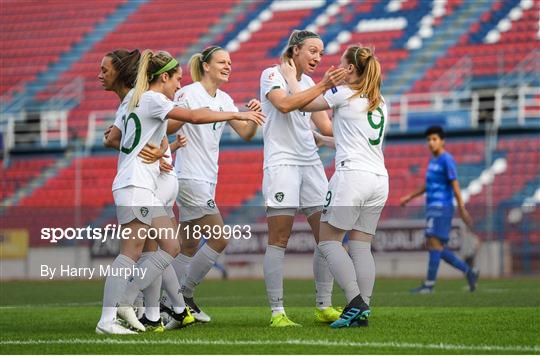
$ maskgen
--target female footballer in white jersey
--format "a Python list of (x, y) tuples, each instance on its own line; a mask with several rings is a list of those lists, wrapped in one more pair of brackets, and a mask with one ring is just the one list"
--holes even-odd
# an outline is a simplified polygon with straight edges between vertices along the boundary
[[(121, 241), (121, 253), (113, 262), (112, 269), (127, 269), (134, 270), (136, 262), (140, 257), (149, 226), (160, 227), (169, 233), (168, 237), (158, 239), (159, 249), (151, 257), (137, 266), (141, 273), (130, 278), (127, 282), (121, 278), (107, 277), (104, 300), (107, 305), (113, 307), (122, 303), (129, 307), (118, 308), (118, 314), (134, 328), (144, 331), (145, 327), (138, 321), (131, 306), (139, 291), (145, 289), (155, 280), (180, 252), (180, 246), (174, 235), (173, 227), (161, 201), (156, 195), (158, 177), (160, 172), (159, 163), (146, 164), (137, 155), (147, 143), (159, 146), (166, 132), (166, 118), (193, 123), (217, 122), (237, 119), (254, 121), (262, 124), (263, 114), (252, 112), (242, 113), (228, 112), (213, 112), (207, 109), (191, 110), (176, 107), (172, 101), (175, 93), (180, 87), (181, 69), (177, 61), (165, 52), (154, 53), (146, 49), (139, 63), (136, 82), (132, 97), (128, 105), (128, 115), (124, 117), (124, 131), (121, 142), (121, 150), (118, 163), (118, 171), (113, 184), (113, 194), (117, 208), (118, 221), (127, 231), (129, 238)], [(113, 312), (101, 319), (95, 331), (102, 333), (116, 333), (117, 329), (110, 326), (115, 323)], [(183, 308), (182, 316), (187, 316), (187, 309)]]
[[(268, 120), (263, 127), (264, 145), (264, 167), (263, 192), (267, 213), (269, 238), (263, 265), (267, 292), (272, 314), (270, 325), (276, 327), (294, 326), (299, 325), (288, 319), (283, 306), (283, 263), (285, 251), (292, 229), (295, 214), (299, 208), (307, 217), (316, 241), (318, 243), (320, 216), (328, 184), (311, 129), (311, 120), (320, 130), (323, 135), (332, 136), (331, 124), (326, 112), (308, 113), (298, 109), (341, 81), (345, 74), (343, 69), (330, 69), (319, 84), (315, 84), (309, 76), (317, 67), (323, 54), (323, 43), (318, 35), (312, 32), (295, 30), (291, 35), (281, 61), (292, 60), (298, 70), (294, 79), (303, 91), (290, 95), (288, 84), (282, 74), (279, 66), (269, 67), (262, 72), (260, 80), (260, 94), (263, 111)], [(332, 307), (331, 302), (333, 279), (326, 262), (319, 251), (315, 249), (313, 266), (316, 288), (316, 305), (315, 314), (318, 321), (329, 322), (336, 320), (340, 313)]]
[[(120, 150), (121, 137), (125, 128), (123, 121), (127, 112), (127, 106), (133, 94), (133, 88), (136, 76), (140, 52), (136, 50), (130, 52), (123, 49), (118, 49), (107, 54), (103, 59), (99, 78), (106, 90), (114, 90), (122, 101), (117, 111), (115, 122), (104, 132), (104, 146)], [(180, 291), (178, 279), (172, 266), (168, 266), (161, 275), (156, 278), (143, 292), (139, 294), (140, 298), (136, 302), (139, 311), (141, 311), (139, 320), (146, 330), (159, 332), (163, 331), (163, 324), (160, 317), (159, 302), (162, 284), (171, 295), (171, 302), (175, 306), (171, 308), (171, 319), (166, 328), (172, 328), (186, 325), (194, 321), (187, 310), (186, 315), (181, 315), (185, 308), (183, 298)], [(173, 206), (178, 190), (176, 176), (171, 166), (170, 150), (166, 135), (161, 144), (167, 148), (164, 157), (161, 149), (148, 144), (142, 149), (138, 156), (144, 159), (144, 163), (153, 163), (160, 158), (161, 173), (158, 178), (156, 195), (162, 203), (176, 232), (176, 222), (173, 211)], [(150, 239), (146, 239), (141, 257), (138, 261), (139, 265), (152, 256), (158, 249), (157, 241)], [(172, 145), (185, 145), (185, 137), (182, 137)], [(113, 328), (117, 328), (117, 324), (111, 324)], [(110, 307), (104, 306), (104, 310)]]
[[(227, 246), (228, 237), (225, 233), (223, 220), (214, 200), (218, 175), (219, 143), (226, 123), (200, 125), (184, 124), (177, 122), (169, 122), (169, 132), (174, 132), (180, 128), (179, 132), (186, 136), (190, 144), (177, 151), (175, 165), (179, 186), (177, 202), (180, 208), (182, 251), (173, 264), (178, 274), (186, 276), (182, 283), (182, 291), (185, 300), (196, 320), (209, 323), (210, 317), (199, 308), (193, 298), (194, 289), (203, 279)], [(207, 107), (215, 111), (238, 111), (231, 97), (218, 87), (228, 82), (232, 67), (230, 56), (227, 51), (218, 46), (212, 46), (192, 56), (189, 63), (190, 71), (193, 83), (184, 87), (176, 93), (176, 103), (181, 107), (192, 109)], [(254, 122), (233, 120), (228, 122), (235, 131), (245, 140), (249, 140), (256, 134), (257, 126)], [(197, 251), (200, 240), (193, 237), (193, 231), (202, 231), (210, 234), (206, 243)], [(250, 110), (260, 111), (260, 102), (253, 98), (247, 105)]]
[[(336, 280), (345, 293), (348, 304), (338, 320), (330, 325), (334, 328), (353, 326), (367, 326), (367, 318), (370, 312), (369, 305), (375, 279), (375, 266), (371, 250), (371, 243), (383, 208), (388, 196), (388, 174), (385, 167), (382, 146), (386, 129), (387, 109), (380, 91), (381, 83), (381, 68), (370, 47), (350, 46), (341, 57), (341, 67), (347, 71), (346, 84), (331, 89), (301, 109), (308, 111), (333, 109), (333, 130), (336, 149), (335, 172), (331, 179), (321, 220), (319, 248), (324, 255)], [(342, 241), (346, 232), (349, 232), (349, 255), (343, 247)]]

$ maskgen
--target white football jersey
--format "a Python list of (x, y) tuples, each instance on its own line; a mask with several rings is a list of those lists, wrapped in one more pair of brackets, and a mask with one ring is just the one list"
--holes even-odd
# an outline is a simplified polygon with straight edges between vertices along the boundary
[(137, 155), (148, 142), (159, 147), (166, 132), (166, 120), (167, 114), (174, 108), (174, 103), (161, 93), (151, 91), (147, 91), (141, 95), (138, 106), (131, 113), (126, 113), (123, 117), (123, 123), (122, 136), (118, 163), (117, 174), (114, 180), (112, 189), (114, 190), (128, 186), (133, 186), (150, 189), (156, 191), (156, 180), (160, 172), (159, 165), (159, 161), (152, 164), (143, 163)]
[[(201, 180), (212, 183), (217, 183), (218, 172), (219, 144), (226, 122), (218, 122), (207, 124), (184, 124), (178, 133), (187, 137), (187, 145), (177, 150), (176, 153), (175, 168), (178, 178), (183, 179), (194, 179)], [(183, 87), (176, 93), (175, 100), (177, 106), (193, 110), (203, 108), (208, 108), (213, 111), (238, 112), (231, 97), (226, 93), (218, 89), (214, 98), (206, 91), (200, 82), (195, 82), (191, 84)]]
[[(133, 94), (133, 89), (128, 92), (128, 93), (120, 105), (116, 113), (114, 124), (116, 127), (122, 131), (122, 137), (124, 134), (124, 127), (123, 120), (126, 113), (129, 102)], [(171, 152), (170, 147), (167, 147), (167, 151), (166, 151), (165, 155), (168, 156), (163, 158), (167, 163), (172, 165), (172, 156)], [(174, 170), (169, 172), (163, 173), (164, 174), (168, 174), (176, 176)]]
[[(262, 106), (262, 111), (266, 116), (266, 120), (263, 126), (264, 150), (264, 168), (279, 165), (312, 165), (321, 164), (314, 138), (311, 129), (311, 113), (295, 110), (286, 114), (279, 111), (268, 99), (266, 95), (272, 90), (277, 89), (281, 89), (289, 92), (287, 83), (280, 72), (278, 65), (264, 70), (261, 75), (260, 82), (260, 95)], [(305, 90), (315, 85), (311, 78), (303, 74), (299, 83), (301, 90)]]
[(131, 99), (133, 95), (133, 89), (131, 89), (126, 95), (119, 106), (116, 112), (115, 116), (115, 120), (113, 125), (115, 126), (123, 132), (124, 125), (123, 123), (124, 117), (126, 114), (129, 102)]
[(335, 166), (337, 170), (361, 170), (370, 172), (380, 175), (389, 176), (385, 167), (382, 147), (385, 133), (388, 122), (387, 108), (383, 100), (379, 107), (374, 112), (368, 112), (369, 103), (367, 98), (361, 97), (349, 98), (355, 94), (348, 86), (339, 86), (324, 93), (324, 98), (333, 110), (333, 117), (332, 122), (336, 148)]

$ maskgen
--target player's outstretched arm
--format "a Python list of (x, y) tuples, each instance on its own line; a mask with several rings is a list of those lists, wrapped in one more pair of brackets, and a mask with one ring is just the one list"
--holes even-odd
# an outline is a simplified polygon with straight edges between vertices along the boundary
[(333, 136), (332, 122), (330, 120), (328, 115), (326, 111), (317, 111), (312, 113), (311, 118), (311, 119), (322, 135), (327, 136)]
[(459, 212), (461, 217), (466, 225), (471, 229), (473, 228), (473, 221), (471, 216), (465, 207), (462, 197), (461, 191), (460, 189), (459, 182), (455, 178), (451, 183), (454, 193), (455, 198), (457, 203)]
[(322, 135), (316, 131), (312, 131), (317, 147), (322, 147), (324, 146), (335, 149), (335, 142), (334, 137), (326, 136)]
[[(288, 84), (289, 90), (293, 95), (295, 95), (302, 92), (298, 82), (296, 79), (296, 70), (292, 61), (281, 63), (280, 70)], [(300, 106), (298, 110), (309, 112), (317, 112), (326, 110), (330, 108), (328, 104), (323, 97), (324, 91), (323, 92), (305, 104)], [(322, 81), (318, 85), (325, 81), (325, 78), (332, 78), (332, 73), (337, 75), (337, 73), (333, 73), (334, 67), (332, 66), (326, 73)], [(334, 86), (342, 80), (340, 76), (334, 77), (336, 81), (335, 83), (330, 79), (332, 86), (326, 89), (327, 90)], [(312, 119), (319, 129), (321, 129), (317, 123), (316, 119)], [(332, 135), (325, 131), (323, 134)], [(327, 115), (325, 115), (328, 120), (329, 121)], [(322, 126), (321, 122), (318, 123)], [(318, 117), (322, 119), (322, 116)]]
[(424, 185), (423, 184), (420, 188), (409, 194), (401, 198), (400, 201), (401, 206), (405, 206), (406, 204), (418, 196), (419, 196), (425, 193), (426, 190), (426, 186)]
[(169, 135), (171, 135), (177, 133), (180, 128), (185, 124), (185, 122), (174, 120), (168, 120), (167, 123), (167, 130), (166, 134)]
[[(280, 66), (283, 75), (289, 86), (294, 86), (290, 89), (293, 94), (288, 95), (286, 91), (282, 89), (277, 89), (270, 91), (267, 95), (268, 100), (282, 113), (286, 113), (305, 107), (305, 106), (327, 90), (337, 85), (345, 78), (345, 70), (341, 68), (336, 69), (332, 66), (326, 73), (322, 80), (314, 86), (303, 91), (298, 91), (296, 76), (296, 71), (291, 63), (284, 63)], [(288, 65), (287, 71), (282, 70)], [(312, 111), (321, 111), (319, 110), (309, 110)]]
[[(250, 141), (256, 134), (258, 125), (251, 121), (245, 121), (233, 120), (229, 122), (231, 126), (240, 137), (246, 141)], [(249, 101), (245, 106), (250, 110), (260, 112), (262, 111), (262, 107), (260, 101), (254, 98)]]
[(251, 121), (259, 125), (263, 125), (265, 116), (262, 112), (249, 111), (247, 112), (217, 112), (206, 108), (191, 110), (178, 107), (174, 107), (166, 116), (170, 119), (195, 124), (202, 124), (226, 121), (234, 120)]

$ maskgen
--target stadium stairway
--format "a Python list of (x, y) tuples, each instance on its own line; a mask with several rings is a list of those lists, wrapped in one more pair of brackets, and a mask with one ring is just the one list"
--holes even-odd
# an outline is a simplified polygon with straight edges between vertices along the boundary
[(68, 51), (63, 53), (58, 60), (37, 76), (35, 81), (31, 82), (26, 85), (26, 90), (15, 96), (11, 102), (3, 107), (2, 112), (10, 112), (19, 111), (26, 104), (35, 105), (34, 101), (36, 95), (50, 84), (58, 80), (61, 74), (69, 69), (75, 63), (89, 50), (97, 43), (103, 39), (108, 33), (114, 31), (116, 27), (124, 21), (132, 13), (136, 11), (142, 5), (149, 0), (131, 0), (119, 6), (115, 12), (110, 15), (101, 23), (95, 26), (94, 30), (85, 36)]
[(444, 56), (449, 48), (457, 43), (462, 35), (467, 32), (472, 23), (483, 13), (489, 10), (491, 3), (482, 1), (465, 1), (462, 6), (458, 7), (450, 16), (445, 16), (442, 21), (441, 25), (435, 29), (432, 37), (423, 40), (422, 46), (417, 49), (410, 50), (410, 56), (404, 60), (400, 62), (397, 68), (389, 73), (385, 81), (385, 93), (395, 95), (403, 93), (412, 88), (415, 82), (423, 77), (428, 69), (432, 67), (438, 58)]
[[(381, 1), (365, 1), (361, 4), (350, 3), (344, 6), (336, 16), (332, 23), (328, 24), (324, 30), (323, 28), (322, 38), (324, 43), (329, 43), (337, 37), (339, 33), (346, 29), (350, 30), (357, 24), (360, 19), (370, 17), (370, 14), (380, 14), (384, 13), (384, 9), (390, 0), (383, 0)], [(352, 9), (354, 12), (354, 18), (352, 18), (346, 13)], [(357, 4), (362, 8), (356, 8)]]
[(540, 187), (540, 173), (539, 171), (535, 178), (530, 181), (526, 183), (522, 190), (515, 192), (512, 197), (507, 200), (503, 201), (503, 203), (517, 204), (521, 204), (525, 202), (528, 197), (533, 197), (535, 193)]
[[(325, 0), (324, 4), (319, 7), (314, 9), (310, 16), (306, 18), (298, 25), (298, 29), (305, 29), (321, 14), (326, 11), (329, 6), (334, 2), (330, 0)], [(282, 38), (269, 52), (269, 57), (278, 57), (283, 49), (287, 44), (290, 35), (286, 35), (288, 36)]]
[(182, 65), (186, 65), (193, 54), (211, 45), (218, 45), (223, 46), (227, 43), (223, 43), (225, 38), (229, 38), (231, 33), (237, 33), (243, 29), (249, 22), (252, 17), (258, 15), (259, 10), (270, 4), (264, 1), (258, 2), (256, 4), (258, 8), (254, 10), (249, 7), (254, 3), (250, 0), (242, 0), (237, 4), (221, 18), (219, 22), (209, 28), (207, 33), (200, 37), (197, 42), (193, 43), (181, 56), (179, 60)]
[(74, 157), (73, 153), (68, 150), (63, 157), (59, 159), (40, 173), (38, 176), (31, 180), (25, 185), (19, 189), (13, 194), (5, 199), (0, 206), (0, 213), (4, 213), (7, 208), (16, 206), (25, 198), (30, 196), (38, 189), (44, 185), (46, 181), (57, 176), (59, 171), (71, 165)]

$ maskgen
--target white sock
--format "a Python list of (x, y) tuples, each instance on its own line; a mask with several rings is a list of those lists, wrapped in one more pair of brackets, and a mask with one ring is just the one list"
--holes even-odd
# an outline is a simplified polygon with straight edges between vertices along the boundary
[(185, 282), (182, 286), (182, 292), (187, 298), (192, 298), (195, 287), (201, 282), (220, 256), (220, 253), (216, 252), (206, 242), (197, 252), (193, 257)]
[(143, 290), (149, 286), (157, 277), (161, 275), (166, 267), (169, 266), (173, 259), (174, 258), (163, 250), (158, 250), (150, 255), (149, 258), (138, 265), (139, 270), (145, 271), (144, 279), (141, 275), (132, 276), (128, 281), (123, 300), (123, 304), (132, 305), (139, 291)]
[(173, 266), (174, 270), (181, 286), (184, 284), (188, 274), (191, 262), (193, 258), (194, 257), (183, 255), (185, 254), (179, 253), (173, 261), (171, 265)]
[(317, 246), (316, 246), (314, 251), (313, 266), (313, 270), (315, 282), (316, 292), (316, 307), (322, 310), (332, 305), (331, 297), (332, 299), (332, 293), (334, 278), (330, 270), (327, 262)]
[(283, 305), (283, 265), (285, 253), (285, 248), (271, 245), (268, 245), (264, 257), (263, 266), (264, 276), (267, 294), (270, 306), (273, 312), (275, 311), (284, 312)]
[[(114, 321), (116, 315), (117, 308), (125, 291), (127, 280), (122, 276), (111, 276), (111, 275), (106, 278), (104, 290), (102, 314), (99, 323), (101, 324)], [(136, 262), (127, 256), (121, 254), (116, 257), (111, 266), (112, 271), (123, 268), (128, 269), (132, 269)]]
[[(153, 321), (158, 321), (160, 317), (159, 301), (161, 290), (162, 279), (161, 275), (156, 278), (152, 282), (149, 286), (142, 291), (144, 298), (145, 314), (148, 320)], [(138, 264), (140, 265), (156, 252), (143, 252), (140, 259), (139, 258)]]
[(358, 286), (353, 262), (343, 247), (341, 242), (337, 241), (323, 241), (318, 244), (319, 249), (326, 259), (329, 265), (331, 271), (337, 282), (343, 290), (346, 296), (348, 304), (354, 297), (360, 294)]
[(369, 305), (375, 281), (375, 264), (371, 249), (371, 243), (362, 241), (355, 241), (349, 240), (349, 250), (355, 269), (358, 286), (363, 300)]
[(275, 316), (280, 314), (284, 314), (285, 312), (285, 311), (284, 307), (273, 307), (271, 308), (272, 314), (272, 316)]
[(167, 298), (171, 305), (174, 312), (179, 314), (183, 312), (185, 308), (185, 304), (181, 290), (180, 284), (174, 269), (172, 265), (169, 265), (163, 272), (162, 276), (163, 286), (166, 292)]

